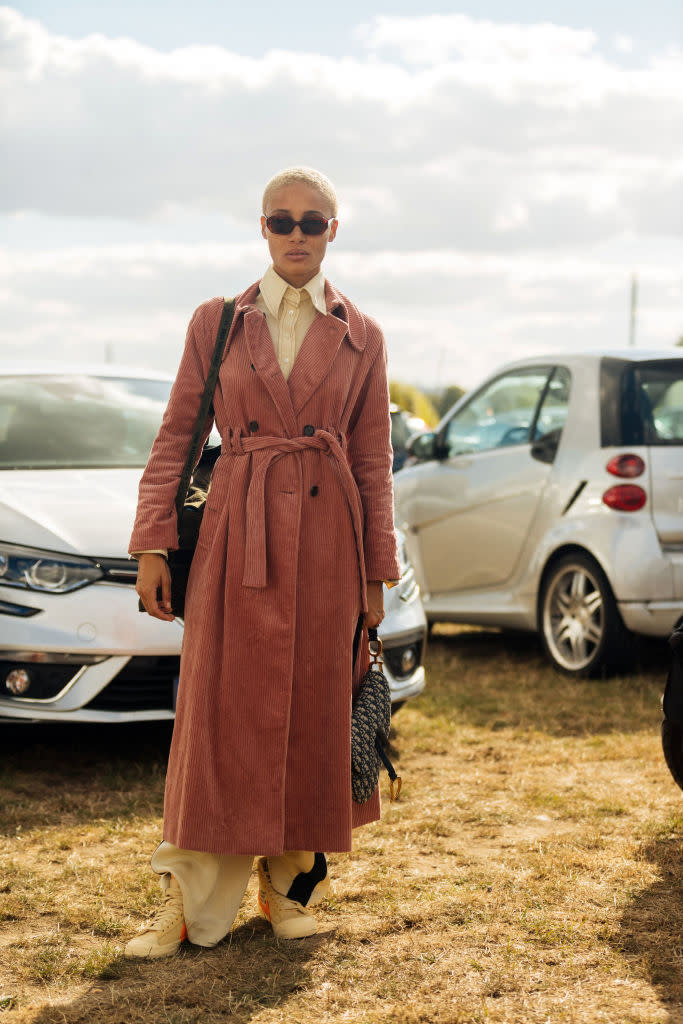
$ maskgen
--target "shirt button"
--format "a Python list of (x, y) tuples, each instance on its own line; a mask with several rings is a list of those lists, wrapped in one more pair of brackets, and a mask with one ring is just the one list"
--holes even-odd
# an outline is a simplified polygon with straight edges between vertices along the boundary
[(310, 488), (310, 495), (313, 497), (317, 496), (319, 492), (319, 489), (317, 485), (315, 485)]
[(293, 316), (294, 315), (294, 311), (292, 310), (289, 311), (289, 316)]
[(309, 437), (313, 436), (315, 432), (315, 427), (309, 424), (303, 427), (303, 435)]
[(251, 433), (257, 432), (259, 428), (259, 425), (257, 421), (253, 420), (248, 423), (248, 428)]

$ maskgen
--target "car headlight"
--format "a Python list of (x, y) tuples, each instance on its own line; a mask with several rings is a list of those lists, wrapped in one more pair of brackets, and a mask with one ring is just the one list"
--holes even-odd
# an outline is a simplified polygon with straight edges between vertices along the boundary
[(85, 558), (19, 546), (0, 542), (0, 585), (18, 587), (39, 592), (65, 593), (88, 585), (103, 577), (101, 569), (92, 561)]
[(401, 577), (403, 577), (411, 566), (406, 549), (405, 536), (401, 530), (397, 529), (396, 534), (399, 564)]

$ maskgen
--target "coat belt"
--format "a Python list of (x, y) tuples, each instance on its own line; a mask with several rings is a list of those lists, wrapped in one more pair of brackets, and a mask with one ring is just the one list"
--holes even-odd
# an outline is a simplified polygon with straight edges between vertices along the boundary
[(316, 449), (329, 454), (335, 461), (348, 506), (354, 531), (364, 611), (366, 599), (366, 582), (363, 549), (363, 511), (357, 486), (342, 446), (335, 435), (323, 429), (316, 429), (313, 435), (288, 438), (267, 435), (233, 438), (233, 446), (224, 453), (236, 456), (251, 454), (254, 462), (246, 500), (246, 539), (244, 572), (242, 582), (244, 586), (258, 588), (267, 586), (266, 526), (265, 507), (265, 482), (268, 471), (274, 462), (286, 455), (310, 449)]

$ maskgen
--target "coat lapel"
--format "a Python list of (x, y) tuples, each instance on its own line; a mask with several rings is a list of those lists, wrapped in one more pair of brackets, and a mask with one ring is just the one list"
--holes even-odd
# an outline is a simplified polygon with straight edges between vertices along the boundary
[(347, 310), (342, 298), (326, 280), (326, 294), (327, 316), (317, 315), (309, 329), (294, 363), (288, 382), (293, 412), (297, 415), (328, 373), (343, 341), (346, 337), (352, 347), (360, 351), (365, 347), (365, 338), (350, 326)]
[(332, 364), (347, 331), (347, 324), (333, 315), (324, 316), (320, 314), (316, 316), (305, 337), (292, 369), (288, 382), (291, 402), (296, 416), (326, 376)]
[(258, 292), (258, 281), (237, 298), (235, 318), (228, 340), (228, 349), (231, 343), (238, 315), (243, 315), (246, 340), (252, 364), (268, 391), (279, 413), (288, 436), (296, 436), (298, 432), (296, 416), (327, 375), (344, 339), (358, 352), (362, 352), (366, 345), (365, 326), (352, 307), (348, 309), (343, 297), (326, 279), (325, 292), (327, 315), (317, 315), (303, 342), (287, 382), (282, 374), (263, 313), (253, 305)]

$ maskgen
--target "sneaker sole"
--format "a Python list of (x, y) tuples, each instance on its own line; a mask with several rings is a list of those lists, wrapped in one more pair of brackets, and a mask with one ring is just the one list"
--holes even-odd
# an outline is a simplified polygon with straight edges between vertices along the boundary
[(134, 958), (155, 959), (174, 955), (178, 950), (183, 941), (187, 938), (187, 929), (185, 923), (183, 925), (180, 939), (164, 945), (153, 943), (146, 947), (141, 941), (136, 948), (136, 938), (132, 939), (126, 946), (124, 950), (124, 956), (127, 958)]
[(174, 955), (180, 947), (181, 942), (177, 942), (164, 946), (154, 945), (147, 948), (142, 947), (138, 949), (127, 946), (124, 951), (124, 957), (132, 959), (140, 958), (145, 959), (154, 959), (166, 957)]

